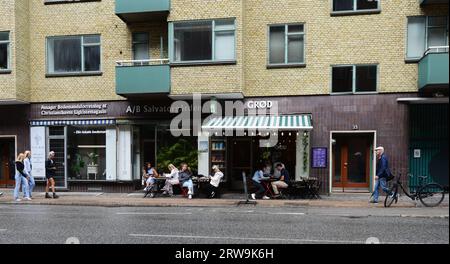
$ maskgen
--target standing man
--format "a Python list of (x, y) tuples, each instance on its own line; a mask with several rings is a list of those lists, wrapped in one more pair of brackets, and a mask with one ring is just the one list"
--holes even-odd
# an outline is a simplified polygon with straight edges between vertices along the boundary
[(32, 198), (32, 192), (35, 186), (35, 182), (34, 178), (32, 174), (31, 153), (31, 151), (28, 150), (24, 152), (25, 156), (24, 162), (25, 170), (29, 176), (28, 180), (29, 188), (29, 197)]
[(375, 183), (373, 195), (373, 200), (369, 201), (372, 203), (378, 203), (379, 193), (379, 187), (381, 186), (382, 190), (389, 195), (391, 193), (387, 186), (387, 180), (386, 182), (387, 177), (391, 175), (390, 168), (389, 170), (388, 160), (385, 154), (384, 153), (384, 148), (381, 146), (377, 147), (375, 150), (377, 158), (376, 170)]
[(290, 180), (289, 173), (284, 167), (283, 164), (279, 163), (276, 165), (276, 169), (279, 171), (280, 175), (279, 179), (276, 181), (272, 182), (272, 187), (274, 191), (275, 197), (279, 197), (280, 196), (279, 191), (278, 189), (280, 188), (284, 189), (288, 188)]
[(54, 151), (50, 151), (49, 156), (48, 154), (48, 159), (46, 162), (46, 175), (47, 181), (45, 189), (45, 198), (53, 198), (48, 194), (49, 188), (50, 186), (51, 188), (53, 193), (53, 197), (54, 199), (58, 198), (58, 197), (55, 192), (55, 182), (54, 178), (56, 175), (56, 165), (54, 161), (55, 153)]

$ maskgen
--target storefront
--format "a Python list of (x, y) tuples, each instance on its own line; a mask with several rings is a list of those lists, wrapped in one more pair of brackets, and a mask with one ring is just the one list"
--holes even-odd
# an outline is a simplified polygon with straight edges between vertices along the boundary
[[(272, 118), (294, 120), (299, 117), (308, 121), (289, 128), (274, 127), (278, 140), (277, 145), (269, 148), (259, 147), (259, 141), (265, 134), (259, 135), (260, 127), (264, 132), (264, 120), (249, 121), (250, 126), (238, 124), (241, 121), (239, 115), (229, 118), (225, 117), (203, 123), (203, 128), (207, 132), (199, 137), (199, 173), (209, 173), (213, 164), (223, 168), (228, 188), (240, 190), (242, 186), (242, 171), (250, 178), (261, 162), (269, 161), (271, 163), (283, 162), (295, 181), (305, 177), (314, 177), (320, 180), (322, 193), (341, 192), (369, 192), (373, 189), (376, 161), (373, 149), (378, 145), (384, 146), (392, 169), (405, 175), (408, 170), (408, 107), (397, 102), (398, 98), (417, 94), (370, 94), (366, 95), (337, 95), (245, 98), (243, 102), (245, 113), (254, 108), (263, 109), (277, 108)], [(226, 128), (233, 130), (239, 128), (245, 131), (253, 130), (254, 134), (249, 133), (240, 136), (226, 135)]]
[(9, 187), (14, 186), (15, 164), (16, 157), (18, 153), (23, 152), (29, 147), (29, 132), (27, 123), (29, 110), (29, 105), (4, 105), (0, 107), (0, 131), (0, 188)]
[[(57, 171), (56, 184), (59, 189), (79, 191), (129, 192), (141, 187), (142, 166), (147, 162), (151, 162), (159, 171), (166, 171), (169, 163), (176, 163), (180, 161), (172, 153), (174, 148), (179, 148), (178, 152), (194, 152), (197, 141), (195, 137), (174, 137), (170, 130), (170, 123), (173, 115), (170, 111), (171, 100), (154, 102), (133, 102), (127, 101), (33, 104), (31, 108), (30, 135), (33, 158), (33, 172), (38, 181), (45, 179), (45, 161), (49, 151), (54, 151), (56, 155)], [(196, 169), (196, 158), (193, 162), (192, 168)], [(185, 159), (181, 154), (178, 158)]]

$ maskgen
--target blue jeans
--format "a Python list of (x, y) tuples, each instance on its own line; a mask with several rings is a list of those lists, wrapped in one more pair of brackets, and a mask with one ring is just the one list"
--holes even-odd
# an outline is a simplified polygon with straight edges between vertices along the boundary
[(373, 196), (373, 200), (376, 202), (378, 202), (379, 194), (379, 188), (381, 185), (382, 190), (389, 195), (391, 193), (387, 186), (386, 178), (378, 178), (380, 179), (376, 180), (374, 190)]
[(30, 175), (29, 184), (29, 194), (30, 198), (32, 196), (32, 192), (35, 186), (35, 181), (33, 177), (33, 176)]
[(14, 195), (14, 199), (18, 199), (19, 197), (20, 186), (21, 187), (24, 194), (24, 198), (29, 198), (29, 187), (27, 178), (26, 178), (19, 173), (18, 172), (15, 176), (15, 184)]
[(259, 198), (260, 197), (266, 192), (265, 188), (264, 187), (261, 183), (255, 182), (257, 181), (251, 180), (253, 181), (253, 185), (254, 185), (256, 189), (255, 196)]
[(189, 181), (185, 181), (182, 185), (182, 187), (184, 187), (188, 188), (188, 195), (193, 195), (194, 193), (194, 189), (192, 180), (187, 180)]

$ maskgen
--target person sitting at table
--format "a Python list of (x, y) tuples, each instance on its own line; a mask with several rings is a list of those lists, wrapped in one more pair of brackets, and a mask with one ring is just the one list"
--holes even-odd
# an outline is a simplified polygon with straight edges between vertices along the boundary
[(280, 178), (278, 178), (278, 180), (271, 183), (274, 193), (275, 196), (273, 197), (279, 197), (280, 195), (278, 188), (284, 189), (288, 188), (290, 181), (289, 173), (285, 168), (283, 164), (280, 163), (276, 165), (276, 169), (280, 174)]
[(216, 165), (215, 164), (212, 168), (213, 172), (214, 170), (214, 175), (212, 176), (210, 176), (210, 181), (207, 187), (207, 190), (208, 198), (215, 198), (217, 195), (220, 182), (224, 175), (220, 170), (218, 166)]
[(162, 188), (163, 192), (163, 195), (166, 195), (173, 196), (173, 185), (177, 185), (180, 184), (179, 179), (179, 171), (173, 164), (169, 164), (168, 167), (171, 173), (170, 174), (167, 178), (165, 182), (165, 186)]
[(270, 161), (268, 160), (266, 160), (265, 163), (263, 170), (264, 177), (270, 177), (272, 174), (272, 165)]
[(153, 168), (151, 163), (149, 162), (147, 162), (144, 168), (143, 175), (143, 179), (144, 177), (146, 188), (145, 186), (144, 191), (146, 191), (153, 187), (154, 187), (155, 181), (155, 177), (158, 177), (158, 175), (157, 171)]
[(187, 164), (188, 163), (182, 163), (181, 166), (181, 170), (179, 173), (179, 180), (181, 188), (188, 188), (188, 199), (192, 199), (194, 192), (193, 182), (191, 178), (192, 177), (192, 173), (189, 168)]
[(253, 184), (257, 191), (256, 192), (251, 194), (251, 198), (254, 200), (259, 199), (262, 197), (262, 199), (271, 199), (265, 195), (263, 196), (266, 190), (265, 189), (261, 182), (261, 180), (265, 180), (270, 179), (267, 175), (266, 177), (267, 174), (264, 174), (264, 170), (266, 167), (266, 165), (261, 165), (259, 169), (256, 170), (252, 179)]
[(280, 171), (276, 169), (278, 165), (280, 165), (284, 168), (285, 168), (284, 164), (280, 162), (276, 162), (275, 164), (274, 162), (274, 168), (273, 175), (270, 176), (273, 178), (278, 179), (282, 176), (281, 175)]

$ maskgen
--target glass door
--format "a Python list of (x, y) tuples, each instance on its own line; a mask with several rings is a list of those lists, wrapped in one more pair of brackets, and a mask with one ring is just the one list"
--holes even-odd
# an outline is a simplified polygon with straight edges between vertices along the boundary
[(67, 162), (66, 151), (67, 147), (66, 142), (67, 128), (63, 126), (56, 127), (48, 127), (48, 151), (55, 151), (55, 156), (54, 160), (56, 167), (56, 176), (54, 177), (55, 183), (55, 187), (60, 189), (63, 188), (63, 189), (67, 188), (67, 170), (66, 166)]

